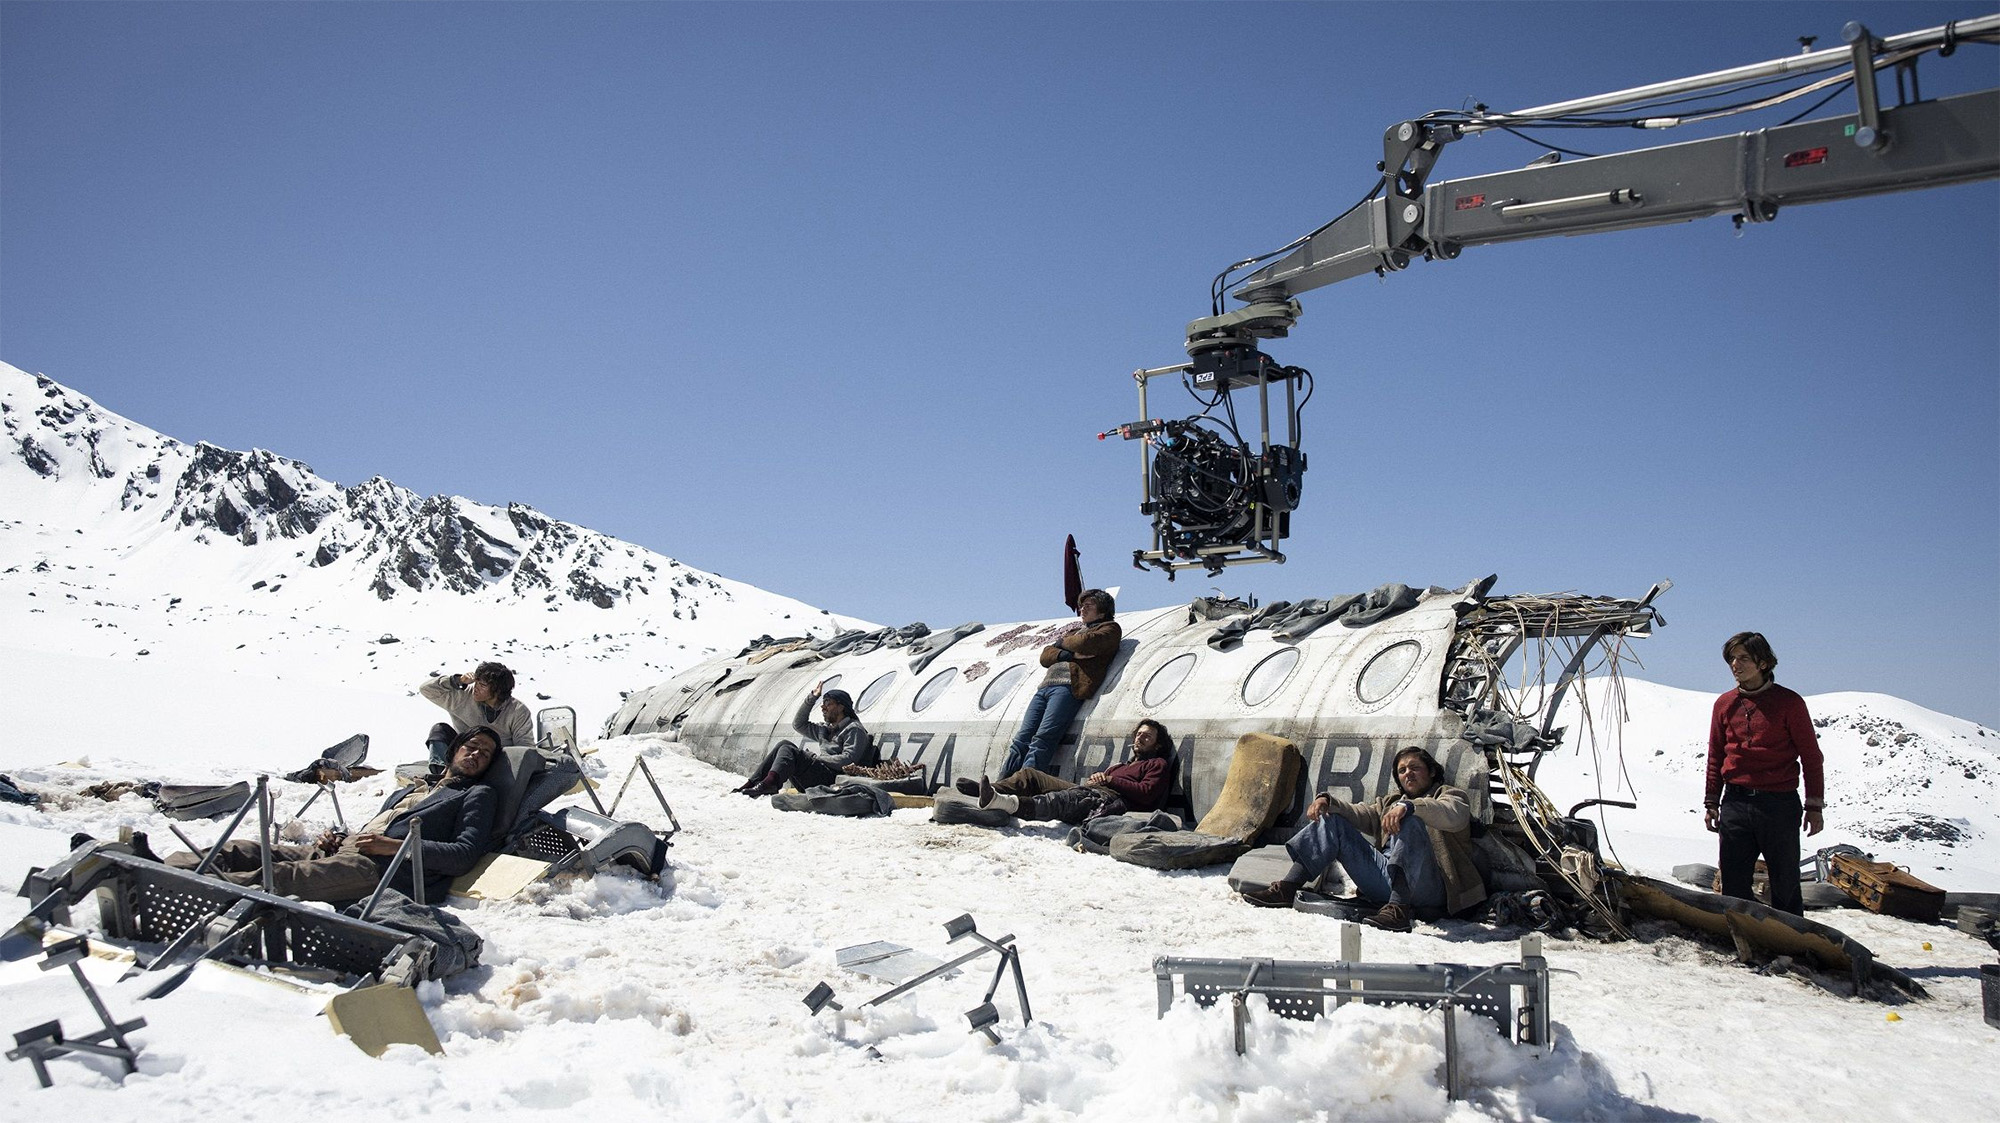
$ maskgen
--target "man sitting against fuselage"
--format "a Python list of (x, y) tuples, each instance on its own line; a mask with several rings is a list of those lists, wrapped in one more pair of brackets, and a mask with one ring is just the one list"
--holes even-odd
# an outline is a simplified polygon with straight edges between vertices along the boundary
[(1397, 790), (1370, 804), (1352, 804), (1325, 791), (1306, 810), (1308, 822), (1287, 844), (1288, 852), (1305, 874), (1241, 894), (1250, 903), (1264, 907), (1290, 907), (1301, 885), (1338, 862), (1363, 901), (1380, 906), (1364, 922), (1381, 929), (1408, 931), (1416, 914), (1432, 916), (1458, 914), (1485, 900), (1485, 888), (1472, 860), (1470, 801), (1465, 790), (1446, 783), (1442, 768), (1427, 750), (1413, 746), (1400, 751), (1393, 762)]

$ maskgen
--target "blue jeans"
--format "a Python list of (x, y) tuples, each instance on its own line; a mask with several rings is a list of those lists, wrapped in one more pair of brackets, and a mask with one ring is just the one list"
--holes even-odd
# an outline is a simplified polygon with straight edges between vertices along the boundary
[(1415, 813), (1407, 814), (1385, 852), (1377, 849), (1372, 841), (1340, 814), (1330, 811), (1297, 832), (1286, 845), (1290, 855), (1314, 878), (1337, 861), (1360, 896), (1372, 901), (1395, 901), (1413, 908), (1442, 908), (1446, 897), (1443, 876), (1424, 825)]
[(1049, 771), (1049, 764), (1055, 756), (1067, 727), (1081, 705), (1081, 700), (1075, 697), (1067, 684), (1056, 683), (1040, 687), (1032, 697), (1019, 729), (1012, 740), (1000, 774), (1009, 775), (1023, 768)]

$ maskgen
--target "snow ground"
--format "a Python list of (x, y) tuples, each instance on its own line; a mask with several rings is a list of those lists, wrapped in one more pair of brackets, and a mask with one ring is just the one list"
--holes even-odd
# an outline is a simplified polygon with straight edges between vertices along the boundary
[[(1156, 1019), (1151, 961), (1160, 954), (1334, 959), (1340, 942), (1331, 919), (1248, 908), (1227, 891), (1221, 871), (1158, 873), (1067, 850), (1055, 828), (996, 831), (934, 825), (917, 809), (865, 822), (789, 814), (725, 793), (736, 781), (657, 738), (603, 741), (591, 766), (614, 785), (643, 753), (684, 824), (661, 884), (614, 873), (463, 911), (487, 942), (481, 967), (418, 993), (447, 1050), (440, 1058), (404, 1046), (375, 1061), (338, 1038), (318, 1013), (328, 996), (206, 965), (169, 997), (144, 1003), (113, 961), (88, 964), (115, 1017), (145, 1016), (139, 1073), (119, 1082), (109, 1063), (65, 1057), (43, 1090), (26, 1063), (0, 1063), (0, 1118), (191, 1123), (221, 1115), (531, 1118), (557, 1112), (681, 1120), (1454, 1119), (1755, 1119), (1804, 1115), (1950, 1121), (1990, 1115), (1999, 1033), (1981, 1021), (1978, 968), (1993, 952), (1959, 932), (1847, 911), (1818, 914), (1930, 988), (1930, 998), (1891, 1006), (1840, 997), (1795, 976), (1759, 976), (1722, 951), (1653, 925), (1633, 944), (1550, 941), (1556, 1045), (1543, 1057), (1466, 1022), (1467, 1102), (1445, 1102), (1439, 1015), (1352, 1007), (1312, 1024), (1253, 1017), (1248, 1055), (1233, 1056), (1227, 1011), (1180, 1007)], [(53, 797), (41, 810), (0, 804), (0, 885), (63, 857), (72, 831), (145, 830), (162, 851), (173, 844), (167, 821), (136, 797), (109, 803), (65, 795), (99, 779), (223, 782), (292, 770), (355, 731), (371, 734), (373, 765), (412, 759), (437, 711), (412, 694), (423, 677), (498, 655), (520, 670), (531, 704), (573, 705), (588, 738), (620, 697), (756, 634), (854, 623), (746, 585), (702, 579), (700, 619), (562, 603), (555, 611), (493, 595), (374, 598), (333, 570), (299, 570), (294, 542), (190, 544), (78, 470), (57, 490), (0, 456), (0, 675), (0, 771)], [(1828, 842), (1855, 842), (1952, 889), (2000, 889), (2000, 792), (1993, 731), (1879, 695), (1809, 695), (1829, 756)], [(1558, 804), (1637, 794), (1639, 811), (1604, 813), (1607, 839), (1628, 864), (1655, 873), (1714, 854), (1696, 810), (1709, 696), (1628, 682), (1629, 722), (1596, 719), (1606, 750), (1622, 741), (1624, 764), (1573, 747), (1546, 762), (1541, 778)], [(1017, 935), (1036, 1021), (1025, 1028), (1005, 987), (1000, 1045), (968, 1032), (961, 1015), (982, 997), (991, 960), (881, 1007), (857, 1008), (882, 986), (838, 969), (837, 948), (882, 939), (945, 955), (943, 923), (969, 911), (985, 933)], [(1516, 957), (1515, 934), (1452, 923), (1364, 936), (1365, 960), (1495, 963)], [(41, 973), (31, 961), (0, 965), (0, 1034), (58, 1017), (76, 1033), (91, 1014), (66, 972)], [(112, 416), (100, 441), (49, 447), (53, 457), (140, 471), (161, 440)], [(388, 789), (385, 775), (342, 792), (347, 811), (366, 814)], [(847, 1008), (810, 1016), (800, 999), (824, 979)], [(278, 781), (282, 811), (302, 805), (307, 790)], [(3, 896), (0, 923), (12, 923), (29, 902)], [(333, 823), (323, 799), (299, 835)], [(194, 823), (193, 837), (209, 842), (221, 824)]]
[[(59, 1060), (54, 1089), (39, 1089), (27, 1064), (0, 1065), (0, 1114), (168, 1123), (208, 1118), (226, 1100), (280, 1115), (341, 1111), (346, 1118), (529, 1116), (555, 1110), (670, 1119), (815, 1120), (1065, 1120), (1131, 1115), (1182, 1120), (1421, 1119), (1745, 1119), (1810, 1110), (1820, 1115), (1932, 1120), (1976, 1117), (1996, 1089), (1978, 1058), (2000, 1045), (2000, 1032), (1981, 1023), (1977, 969), (1992, 951), (1959, 932), (1847, 911), (1821, 915), (1923, 981), (1932, 997), (1894, 1006), (1837, 996), (1796, 978), (1755, 975), (1721, 951), (1654, 927), (1640, 943), (1549, 942), (1557, 1045), (1540, 1058), (1469, 1021), (1462, 1033), (1470, 1099), (1445, 1102), (1439, 1015), (1354, 1007), (1312, 1024), (1253, 1016), (1249, 1054), (1233, 1056), (1227, 1011), (1180, 1007), (1156, 1020), (1151, 960), (1161, 954), (1334, 959), (1337, 927), (1329, 918), (1253, 909), (1232, 898), (1219, 871), (1155, 872), (1068, 850), (1053, 827), (1002, 831), (932, 824), (922, 809), (868, 821), (791, 814), (727, 793), (731, 778), (655, 737), (601, 742), (592, 768), (615, 784), (639, 754), (656, 770), (683, 827), (660, 885), (617, 874), (536, 889), (527, 899), (471, 906), (463, 914), (487, 941), (482, 967), (419, 991), (446, 1055), (399, 1047), (374, 1061), (331, 1033), (313, 996), (206, 966), (169, 998), (142, 1003), (112, 962), (90, 964), (115, 1017), (146, 1016), (139, 1073), (117, 1083), (107, 1062)], [(963, 1018), (990, 981), (991, 958), (879, 1008), (856, 1008), (884, 985), (839, 970), (836, 949), (881, 938), (945, 955), (944, 922), (969, 911), (986, 934), (1016, 934), (1036, 1022), (1023, 1028), (1009, 986), (996, 999), (1004, 1019), (998, 1047), (967, 1031)], [(80, 798), (48, 811), (0, 807), (0, 878), (17, 885), (27, 868), (61, 858), (72, 829), (109, 835), (126, 824), (172, 839), (149, 804), (130, 796), (113, 804)], [(1494, 963), (1516, 957), (1515, 934), (1452, 922), (1404, 934), (1364, 931), (1365, 960)], [(0, 968), (7, 1032), (56, 1016), (78, 1026), (90, 1013), (65, 973), (41, 974), (29, 961)], [(159, 756), (99, 751), (83, 766), (14, 767), (18, 780), (52, 788), (157, 770)], [(233, 743), (175, 761), (180, 779), (237, 777), (262, 751)], [(819, 981), (831, 982), (846, 1010), (810, 1015), (800, 1000)], [(356, 784), (348, 807), (366, 806), (387, 788), (383, 776)], [(281, 783), (283, 807), (301, 803), (305, 788)], [(5, 898), (0, 919), (17, 918), (27, 902)], [(201, 842), (221, 826), (196, 823)]]

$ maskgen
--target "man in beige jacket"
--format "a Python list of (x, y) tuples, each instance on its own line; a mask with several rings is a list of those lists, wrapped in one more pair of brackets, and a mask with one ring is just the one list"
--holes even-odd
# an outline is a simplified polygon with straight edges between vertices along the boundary
[(1262, 907), (1290, 907), (1300, 885), (1337, 861), (1362, 899), (1381, 904), (1364, 922), (1381, 929), (1408, 931), (1417, 912), (1432, 916), (1457, 914), (1482, 902), (1487, 893), (1472, 860), (1470, 803), (1466, 791), (1445, 783), (1442, 767), (1426, 749), (1413, 746), (1398, 752), (1393, 765), (1398, 790), (1371, 804), (1351, 804), (1327, 792), (1319, 795), (1307, 809), (1308, 824), (1287, 843), (1287, 849), (1305, 876), (1276, 882), (1266, 889), (1243, 892), (1245, 900)]
[(420, 685), (417, 693), (446, 711), (451, 721), (435, 724), (426, 739), (430, 755), (430, 771), (433, 779), (443, 775), (449, 762), (451, 742), (471, 728), (487, 726), (501, 736), (501, 747), (534, 745), (534, 720), (526, 705), (513, 695), (516, 683), (514, 674), (503, 663), (481, 662), (470, 674), (442, 674)]

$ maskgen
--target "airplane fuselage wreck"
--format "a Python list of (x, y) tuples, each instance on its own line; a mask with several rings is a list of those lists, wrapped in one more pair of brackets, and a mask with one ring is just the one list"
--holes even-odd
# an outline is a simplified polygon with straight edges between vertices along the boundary
[[(1391, 761), (1405, 745), (1425, 746), (1472, 795), (1482, 821), (1492, 818), (1485, 779), (1495, 750), (1536, 758), (1563, 735), (1548, 724), (1562, 693), (1608, 640), (1645, 634), (1656, 618), (1649, 602), (1573, 596), (1488, 598), (1490, 579), (1456, 590), (1386, 587), (1375, 594), (1254, 610), (1205, 603), (1121, 614), (1124, 639), (1101, 691), (1081, 708), (1064, 738), (1053, 769), (1073, 781), (1128, 758), (1133, 726), (1146, 717), (1164, 723), (1177, 742), (1177, 790), (1198, 819), (1220, 794), (1237, 736), (1252, 731), (1282, 735), (1296, 744), (1307, 766), (1284, 821), (1293, 821), (1314, 792), (1330, 789), (1350, 799), (1370, 799), (1392, 788)], [(720, 769), (746, 774), (777, 740), (796, 737), (790, 721), (816, 682), (849, 691), (883, 758), (924, 765), (933, 790), (960, 777), (997, 774), (1041, 676), (1040, 651), (1077, 621), (1060, 618), (910, 637), (914, 629), (755, 644), (736, 656), (713, 659), (649, 689), (634, 692), (605, 726), (606, 735), (669, 733)], [(1558, 658), (1525, 659), (1533, 682), (1509, 685), (1504, 668), (1523, 645), (1557, 645)], [(1561, 670), (1547, 682), (1538, 668)]]

